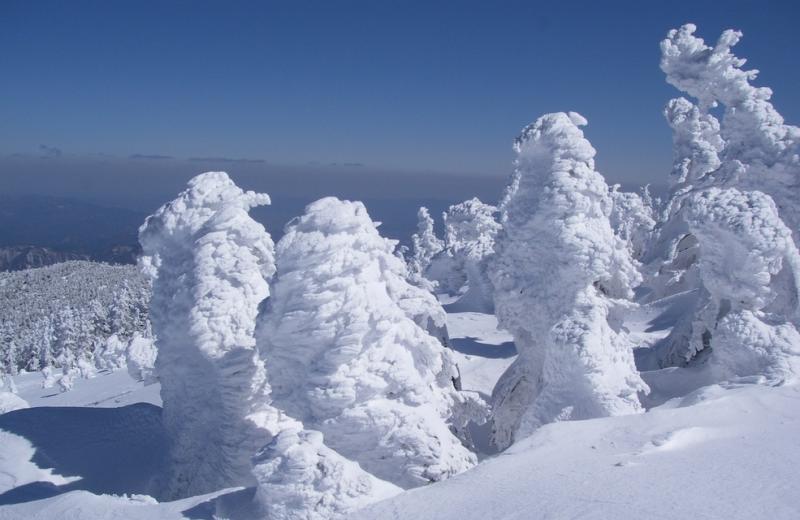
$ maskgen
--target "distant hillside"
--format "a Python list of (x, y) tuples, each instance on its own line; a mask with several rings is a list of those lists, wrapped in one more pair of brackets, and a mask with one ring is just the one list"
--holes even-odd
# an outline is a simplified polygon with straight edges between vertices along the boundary
[(48, 265), (65, 261), (82, 259), (118, 263), (133, 263), (139, 251), (137, 232), (146, 215), (132, 210), (105, 207), (71, 199), (39, 196), (0, 197), (0, 270), (15, 270)]

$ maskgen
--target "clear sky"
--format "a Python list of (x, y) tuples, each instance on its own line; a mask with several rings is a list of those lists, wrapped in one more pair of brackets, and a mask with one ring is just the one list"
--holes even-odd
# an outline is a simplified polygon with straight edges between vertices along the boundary
[[(336, 163), (342, 168), (379, 172), (438, 172), (505, 177), (510, 171), (511, 141), (523, 126), (545, 112), (575, 110), (589, 118), (588, 136), (598, 150), (599, 170), (615, 182), (657, 182), (665, 177), (670, 165), (670, 135), (660, 110), (677, 92), (666, 84), (658, 66), (660, 41), (668, 30), (690, 20), (699, 26), (699, 35), (712, 42), (725, 27), (741, 29), (746, 34), (736, 51), (762, 72), (759, 83), (774, 88), (776, 106), (790, 122), (800, 123), (800, 1), (717, 1), (550, 1), (339, 1), (226, 2), (190, 1), (4, 1), (0, 5), (0, 155), (49, 159), (41, 168), (53, 169), (68, 158), (112, 157), (140, 165), (166, 155), (174, 161), (209, 157), (259, 159), (271, 164), (317, 167)], [(9, 174), (10, 162), (0, 162), (0, 175)]]

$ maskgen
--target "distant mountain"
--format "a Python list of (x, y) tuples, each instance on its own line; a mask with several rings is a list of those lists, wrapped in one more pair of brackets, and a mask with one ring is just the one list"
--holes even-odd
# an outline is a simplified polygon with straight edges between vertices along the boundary
[(0, 270), (15, 270), (43, 266), (70, 260), (92, 260), (113, 263), (134, 263), (139, 251), (137, 236), (138, 230), (146, 215), (140, 212), (117, 208), (110, 208), (72, 199), (40, 196), (0, 197)]

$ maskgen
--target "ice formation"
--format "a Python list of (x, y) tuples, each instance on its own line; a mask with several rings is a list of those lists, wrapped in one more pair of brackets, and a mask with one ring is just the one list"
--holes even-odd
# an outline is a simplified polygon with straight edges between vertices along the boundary
[(208, 172), (193, 178), (184, 192), (150, 216), (140, 230), (140, 240), (143, 250), (141, 268), (154, 279), (150, 313), (157, 346), (156, 370), (161, 384), (164, 426), (171, 440), (169, 466), (164, 496), (181, 497), (252, 482), (251, 457), (272, 438), (265, 422), (274, 412), (269, 406), (264, 368), (256, 350), (254, 330), (259, 303), (269, 295), (268, 279), (274, 274), (273, 243), (265, 229), (247, 215), (250, 208), (269, 203), (268, 195), (240, 190), (224, 172)]
[(415, 290), (421, 302), (432, 295), (407, 283), (405, 264), (393, 254), (396, 242), (381, 237), (362, 203), (329, 198), (309, 204), (304, 215), (290, 222), (277, 248), (278, 270), (266, 311), (259, 325), (258, 342), (269, 367), (273, 402), (307, 427), (323, 432), (326, 444), (377, 477), (404, 487), (412, 487), (446, 478), (475, 464), (476, 458), (453, 432), (480, 413), (480, 399), (454, 389), (457, 369), (448, 352), (410, 317), (416, 313), (408, 305)]
[(519, 357), (502, 376), (493, 393), (493, 442), (502, 449), (542, 425), (554, 421), (626, 414), (642, 411), (637, 393), (648, 389), (635, 369), (632, 350), (615, 314), (616, 299), (628, 298), (640, 276), (624, 242), (614, 234), (609, 222), (612, 203), (604, 178), (593, 168), (595, 151), (578, 127), (588, 123), (581, 115), (573, 113), (546, 114), (524, 129), (515, 143), (515, 171), (501, 206), (502, 231), (497, 239), (495, 256), (489, 271), (495, 290), (495, 305), (499, 323), (513, 334)]

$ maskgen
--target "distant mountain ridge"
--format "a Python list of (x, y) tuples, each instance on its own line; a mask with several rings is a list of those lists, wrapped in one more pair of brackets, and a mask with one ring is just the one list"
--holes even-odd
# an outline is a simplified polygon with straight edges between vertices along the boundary
[(41, 196), (5, 197), (0, 196), (0, 270), (17, 270), (54, 264), (69, 260), (90, 260), (121, 264), (133, 264), (140, 251), (137, 238), (138, 230), (146, 215), (132, 210), (106, 207), (73, 199)]

